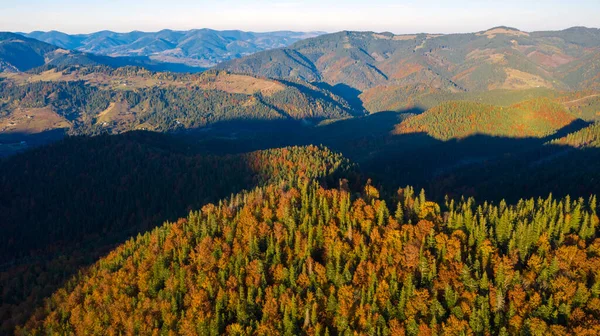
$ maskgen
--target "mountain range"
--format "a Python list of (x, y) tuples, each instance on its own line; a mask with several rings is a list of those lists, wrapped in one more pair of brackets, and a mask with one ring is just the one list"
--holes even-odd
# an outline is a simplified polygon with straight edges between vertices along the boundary
[(99, 65), (106, 65), (111, 67), (134, 66), (140, 66), (151, 70), (158, 71), (195, 72), (205, 70), (197, 67), (190, 67), (180, 63), (160, 62), (144, 56), (136, 57), (113, 57), (67, 49), (43, 42), (36, 39), (26, 37), (18, 34), (5, 32), (0, 32), (0, 72), (21, 72), (44, 66), (50, 67), (76, 65), (80, 66)]
[[(293, 41), (296, 33), (279, 32), (276, 39), (253, 33), (209, 31), (68, 35), (54, 32), (29, 34), (54, 44), (13, 33), (0, 33), (0, 157), (0, 241), (0, 334), (152, 334), (219, 335), (223, 334), (498, 335), (600, 334), (600, 218), (596, 195), (600, 186), (600, 30), (580, 27), (551, 32), (524, 32), (507, 26), (474, 33), (394, 35), (390, 33), (342, 32)], [(225, 61), (210, 69), (194, 67)]]
[(219, 31), (210, 29), (196, 29), (185, 31), (179, 31), (166, 29), (156, 32), (145, 32), (137, 31), (122, 33), (103, 31), (87, 34), (68, 34), (57, 31), (22, 33), (25, 37), (33, 38), (66, 49), (108, 56), (148, 57), (153, 60), (170, 63), (179, 63), (194, 67), (207, 68), (222, 62), (268, 49), (285, 47), (299, 40), (324, 34), (323, 32), (302, 32), (282, 31), (259, 33), (234, 30)]
[(452, 93), (509, 89), (548, 88), (560, 90), (600, 89), (600, 29), (580, 27), (575, 27), (560, 31), (538, 32), (526, 32), (507, 27), (497, 27), (484, 31), (466, 34), (428, 34), (396, 35), (389, 33), (357, 32), (345, 31), (300, 41), (286, 48), (270, 50), (220, 64), (218, 68), (276, 78), (300, 78), (307, 81), (324, 82), (357, 96), (370, 112), (397, 110), (419, 104), (419, 98), (426, 94), (444, 92)]

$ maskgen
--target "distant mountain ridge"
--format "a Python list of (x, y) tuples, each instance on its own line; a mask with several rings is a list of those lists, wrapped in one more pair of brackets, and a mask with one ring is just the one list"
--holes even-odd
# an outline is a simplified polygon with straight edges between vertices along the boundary
[(29, 38), (15, 33), (5, 32), (0, 32), (0, 72), (22, 72), (27, 71), (44, 66), (51, 67), (70, 66), (72, 65), (83, 66), (106, 65), (111, 67), (136, 66), (143, 67), (155, 71), (196, 72), (204, 70), (203, 68), (191, 67), (178, 63), (161, 62), (153, 60), (147, 57), (114, 57), (98, 55), (90, 53), (65, 49), (33, 38)]
[(179, 63), (197, 67), (210, 67), (224, 61), (244, 56), (261, 51), (276, 48), (286, 47), (302, 39), (319, 36), (324, 32), (303, 32), (281, 31), (260, 33), (231, 30), (220, 31), (209, 29), (197, 29), (182, 31), (165, 29), (157, 32), (147, 32), (135, 31), (124, 33), (120, 33), (109, 31), (103, 31), (87, 34), (68, 34), (57, 31), (22, 33), (24, 36), (55, 45), (61, 48), (109, 56), (148, 57), (156, 61)]
[(247, 73), (276, 78), (298, 78), (308, 81), (324, 82), (330, 85), (344, 85), (359, 91), (360, 97), (366, 108), (373, 112), (398, 109), (397, 101), (409, 102), (423, 93), (482, 91), (498, 89), (524, 89), (542, 87), (560, 90), (600, 89), (600, 29), (580, 27), (575, 27), (559, 31), (537, 32), (525, 32), (511, 27), (496, 27), (484, 31), (465, 34), (429, 34), (395, 35), (391, 33), (359, 32), (345, 31), (300, 41), (289, 47), (261, 52), (221, 64), (217, 67), (240, 73)]

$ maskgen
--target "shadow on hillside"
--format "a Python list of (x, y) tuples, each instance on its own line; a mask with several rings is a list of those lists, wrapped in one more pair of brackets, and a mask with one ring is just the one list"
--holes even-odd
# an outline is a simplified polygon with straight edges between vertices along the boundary
[(9, 333), (13, 325), (23, 323), (36, 306), (60, 287), (72, 276), (130, 238), (153, 229), (168, 220), (174, 221), (210, 202), (215, 202), (246, 189), (251, 189), (268, 181), (267, 171), (259, 168), (265, 164), (260, 156), (228, 155), (220, 156), (202, 155), (182, 137), (166, 134), (147, 132), (131, 132), (126, 134), (67, 138), (59, 142), (16, 155), (0, 163), (0, 212), (2, 216), (0, 242), (0, 286), (3, 290), (0, 300), (0, 334)]
[[(447, 195), (454, 197), (464, 195), (497, 202), (503, 198), (513, 202), (520, 198), (553, 195), (560, 196), (586, 197), (600, 190), (600, 149), (577, 149), (569, 146), (547, 145), (548, 141), (583, 128), (588, 124), (578, 121), (545, 138), (512, 138), (475, 135), (459, 140), (440, 141), (424, 133), (395, 135), (393, 127), (417, 109), (400, 112), (386, 112), (311, 126), (311, 122), (291, 121), (241, 121), (216, 124), (210, 128), (171, 135), (146, 132), (134, 132), (113, 136), (106, 135), (89, 138), (72, 138), (10, 158), (0, 166), (0, 211), (3, 215), (2, 268), (3, 306), (15, 305), (0, 316), (5, 328), (24, 321), (32, 309), (83, 267), (90, 264), (130, 237), (186, 215), (188, 211), (257, 185), (256, 171), (243, 157), (230, 155), (209, 159), (209, 153), (238, 153), (290, 145), (323, 144), (358, 163), (364, 176), (372, 177), (384, 195), (393, 195), (398, 187), (409, 185), (426, 190), (428, 197), (440, 201)], [(74, 223), (75, 230), (60, 226), (61, 222)], [(82, 198), (90, 203), (75, 207)], [(47, 188), (52, 185), (61, 185), (60, 190)], [(20, 256), (19, 265), (9, 262)], [(26, 175), (19, 173), (25, 166), (28, 170)]]
[(358, 97), (363, 93), (359, 90), (346, 84), (339, 83), (333, 86), (324, 82), (320, 82), (315, 84), (316, 85), (337, 95), (345, 99), (351, 106), (354, 110), (359, 111), (365, 111), (365, 109), (362, 100)]
[[(297, 89), (308, 96), (316, 98), (327, 102), (336, 105), (340, 103), (333, 99), (329, 96), (320, 91), (311, 89), (311, 88), (305, 85), (302, 85), (296, 82), (282, 79), (277, 80), (281, 82), (288, 86), (293, 87)], [(334, 89), (334, 91), (329, 91), (335, 94), (344, 99), (349, 105), (350, 109), (350, 113), (354, 116), (363, 116), (367, 113), (357, 95), (353, 97), (353, 93), (346, 96), (342, 95), (338, 89), (337, 93)], [(316, 83), (316, 87), (327, 90), (334, 88), (323, 83)], [(342, 89), (342, 91), (348, 90), (350, 89)], [(358, 94), (361, 93), (357, 90)], [(341, 85), (336, 85), (337, 87)]]
[(441, 141), (424, 134), (391, 135), (386, 145), (365, 160), (360, 161), (362, 169), (386, 185), (395, 187), (409, 185), (419, 188), (424, 188), (431, 199), (442, 201), (446, 195), (452, 197), (473, 196), (478, 199), (498, 202), (503, 199), (514, 202), (521, 198), (544, 197), (551, 193), (557, 196), (573, 195), (586, 197), (600, 190), (600, 172), (597, 168), (600, 161), (600, 149), (578, 149), (567, 146), (552, 145), (548, 142), (584, 128), (589, 124), (581, 121), (576, 121), (552, 135), (544, 138), (520, 138), (498, 137), (481, 134), (473, 135), (466, 138)]
[(399, 112), (382, 112), (359, 117), (337, 120), (324, 120), (314, 119), (310, 120), (260, 121), (230, 121), (217, 123), (207, 128), (187, 130), (182, 132), (189, 141), (196, 144), (201, 151), (209, 153), (237, 153), (293, 145), (323, 144), (341, 152), (349, 158), (356, 159), (362, 155), (363, 146), (357, 143), (367, 141), (371, 143), (384, 141), (395, 126), (410, 115), (422, 113), (421, 109), (410, 109)]
[(56, 130), (51, 130), (33, 134), (20, 132), (4, 133), (0, 133), (0, 158), (7, 157), (23, 151), (27, 150), (61, 140), (66, 135), (66, 130), (62, 129), (54, 129)]
[[(557, 195), (588, 195), (600, 189), (600, 172), (591, 168), (599, 163), (587, 160), (585, 156), (598, 157), (596, 149), (579, 150), (568, 147), (549, 145), (545, 143), (586, 127), (589, 123), (578, 120), (559, 130), (553, 135), (542, 138), (520, 138), (498, 137), (479, 134), (460, 139), (442, 141), (423, 133), (403, 134), (397, 135), (392, 133), (394, 126), (411, 114), (421, 113), (418, 109), (399, 112), (382, 112), (362, 117), (323, 123), (315, 127), (299, 127), (289, 124), (287, 128), (267, 122), (260, 123), (262, 128), (271, 132), (237, 132), (235, 138), (212, 137), (209, 132), (202, 137), (191, 136), (190, 140), (203, 152), (234, 153), (291, 145), (322, 144), (342, 154), (360, 165), (363, 174), (379, 182), (381, 187), (392, 193), (396, 187), (410, 185), (424, 189), (434, 199), (440, 201), (447, 195), (455, 197), (465, 195), (493, 201), (505, 199), (514, 201), (522, 197), (545, 196), (552, 192)], [(588, 176), (571, 174), (564, 178), (556, 175), (558, 182), (550, 180), (538, 171), (559, 172), (563, 167), (572, 167), (573, 172), (586, 171)], [(217, 125), (225, 134), (231, 130), (228, 124)], [(589, 162), (588, 166), (577, 168), (577, 162)]]
[(191, 66), (181, 63), (162, 62), (160, 61), (154, 60), (147, 56), (123, 57), (114, 57), (92, 54), (86, 54), (87, 57), (96, 62), (107, 65), (112, 67), (137, 66), (145, 68), (150, 71), (155, 71), (160, 72), (165, 71), (183, 73), (196, 73), (205, 71), (207, 69), (205, 68)]

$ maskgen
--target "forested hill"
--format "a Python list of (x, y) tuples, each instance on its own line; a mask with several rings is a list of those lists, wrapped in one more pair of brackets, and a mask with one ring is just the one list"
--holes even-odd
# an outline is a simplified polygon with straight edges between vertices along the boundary
[[(345, 31), (300, 41), (287, 48), (261, 52), (221, 64), (219, 68), (277, 78), (299, 78), (309, 81), (325, 82), (333, 86), (338, 85), (350, 87), (356, 91), (365, 105), (388, 105), (384, 100), (394, 101), (399, 94), (407, 99), (425, 93), (475, 91), (503, 89), (549, 88), (563, 90), (600, 89), (598, 78), (600, 57), (600, 29), (577, 27), (555, 32), (526, 32), (506, 27), (497, 27), (485, 31), (473, 33), (440, 35), (430, 34), (396, 35), (390, 33), (352, 32)], [(373, 106), (372, 112), (382, 111)]]
[(144, 132), (130, 132), (122, 135), (89, 137), (74, 137), (0, 161), (0, 210), (2, 214), (0, 242), (0, 286), (2, 293), (0, 300), (0, 334), (9, 333), (14, 326), (24, 322), (45, 297), (53, 293), (64, 281), (130, 237), (151, 230), (166, 220), (174, 220), (206, 204), (253, 187), (298, 178), (314, 178), (337, 186), (339, 176), (354, 176), (354, 167), (340, 155), (322, 147), (292, 147), (241, 154), (220, 156), (199, 154), (179, 139), (167, 134)]
[(423, 192), (417, 195), (411, 188), (399, 189), (396, 199), (384, 201), (374, 187), (367, 185), (358, 197), (343, 189), (327, 189), (307, 180), (291, 184), (277, 184), (234, 196), (216, 205), (207, 205), (180, 220), (128, 241), (55, 293), (17, 334), (100, 334), (179, 334), (186, 335), (307, 334), (322, 335), (357, 334), (374, 335), (565, 334), (594, 335), (600, 333), (600, 280), (595, 272), (600, 266), (600, 245), (596, 197), (558, 200), (551, 197), (519, 201), (516, 205), (476, 203), (471, 199), (441, 204), (429, 202)]
[[(295, 176), (325, 177), (339, 169), (348, 170), (348, 161), (325, 148), (311, 147), (295, 147), (254, 152), (246, 154), (217, 156), (197, 154), (178, 138), (151, 132), (134, 132), (118, 136), (80, 137), (68, 138), (58, 143), (22, 154), (0, 163), (0, 185), (3, 190), (1, 208), (3, 215), (2, 229), (5, 234), (1, 237), (2, 263), (12, 258), (14, 253), (43, 248), (48, 244), (76, 241), (87, 235), (117, 232), (124, 236), (146, 230), (156, 224), (156, 220), (177, 216), (203, 204), (242, 189)], [(167, 190), (172, 194), (166, 199), (159, 197), (160, 192)]]
[[(154, 72), (144, 68), (100, 61), (112, 58), (59, 48), (16, 34), (0, 34), (0, 154), (17, 152), (36, 144), (28, 139), (68, 138), (0, 160), (0, 334), (37, 335), (53, 334), (314, 335), (600, 335), (600, 222), (596, 194), (600, 188), (600, 30), (579, 27), (556, 32), (524, 32), (507, 26), (474, 33), (445, 35), (342, 32), (299, 41), (289, 47), (254, 54), (201, 73)], [(178, 33), (168, 32), (157, 40), (141, 39), (151, 45), (146, 51), (169, 46)], [(210, 40), (224, 42), (235, 33), (201, 32)], [(77, 44), (76, 39), (58, 34), (56, 40)], [(202, 51), (202, 46), (192, 43), (187, 51)], [(227, 47), (219, 57), (233, 57)]]
[(443, 103), (398, 125), (394, 131), (398, 134), (403, 134), (419, 132), (425, 132), (437, 139), (446, 140), (466, 137), (470, 135), (481, 134), (492, 136), (503, 136), (516, 138), (531, 137), (544, 137), (550, 135), (576, 121), (575, 117), (561, 104), (548, 99), (534, 99), (506, 107), (461, 101), (452, 101)]
[(268, 120), (311, 120), (336, 119), (364, 113), (360, 110), (353, 110), (345, 100), (328, 91), (302, 81), (284, 81), (246, 75), (239, 75), (221, 71), (211, 71), (200, 74), (177, 74), (165, 72), (150, 72), (141, 68), (126, 67), (116, 69), (100, 67), (63, 67), (44, 69), (31, 73), (6, 74), (0, 84), (0, 133), (35, 133), (56, 129), (65, 129), (74, 134), (116, 133), (137, 129), (168, 131), (199, 128), (217, 123), (245, 120), (263, 121)]

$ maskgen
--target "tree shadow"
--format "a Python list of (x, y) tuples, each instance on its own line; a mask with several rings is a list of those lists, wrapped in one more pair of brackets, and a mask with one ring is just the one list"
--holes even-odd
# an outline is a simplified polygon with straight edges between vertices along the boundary
[[(1, 301), (2, 307), (15, 306), (16, 310), (0, 310), (0, 318), (7, 325), (23, 322), (32, 309), (83, 267), (91, 264), (118, 244), (167, 220), (174, 220), (203, 205), (257, 185), (256, 171), (242, 156), (224, 155), (292, 145), (323, 144), (358, 163), (363, 176), (371, 177), (384, 194), (394, 195), (398, 187), (409, 185), (425, 189), (429, 199), (440, 201), (445, 197), (475, 196), (479, 200), (498, 202), (503, 199), (514, 202), (521, 198), (570, 195), (574, 197), (586, 197), (600, 190), (600, 148), (581, 149), (547, 143), (552, 140), (581, 129), (588, 124), (578, 120), (549, 136), (541, 138), (512, 138), (476, 134), (465, 138), (441, 141), (425, 133), (393, 134), (394, 127), (405, 118), (423, 111), (415, 109), (398, 112), (384, 112), (343, 120), (230, 121), (218, 123), (210, 127), (171, 134), (132, 132), (120, 135), (70, 139), (11, 158), (8, 165), (2, 164), (0, 183), (0, 210), (6, 218), (19, 218), (18, 222), (2, 223), (4, 237), (0, 249), (4, 266), (1, 275), (3, 288), (21, 288), (6, 291)], [(56, 223), (60, 218), (89, 226), (81, 232), (63, 231)], [(17, 284), (24, 279), (39, 279), (34, 292), (26, 292)], [(25, 243), (36, 243), (38, 248), (19, 254), (13, 251)], [(77, 199), (90, 200), (87, 205), (78, 209), (69, 207)], [(47, 281), (34, 275), (40, 272), (53, 273), (54, 281)], [(51, 182), (64, 184), (66, 193), (51, 189)], [(206, 160), (207, 154), (221, 154), (220, 159)], [(57, 242), (64, 242), (67, 247), (57, 248)], [(69, 214), (59, 218), (57, 213)], [(11, 263), (17, 256), (21, 261)], [(13, 176), (24, 176), (20, 181)]]
[(210, 153), (236, 153), (295, 145), (317, 145), (322, 144), (342, 153), (348, 158), (356, 159), (363, 155), (364, 150), (372, 151), (374, 149), (365, 147), (363, 143), (371, 144), (376, 143), (385, 143), (389, 134), (398, 123), (412, 115), (422, 113), (423, 109), (413, 108), (397, 112), (382, 112), (358, 117), (335, 120), (313, 119), (273, 121), (247, 120), (227, 121), (216, 123), (207, 128), (186, 130), (179, 133), (187, 137), (188, 142), (193, 143), (202, 151)]
[(66, 129), (55, 129), (53, 130), (49, 130), (37, 133), (13, 132), (6, 132), (0, 133), (0, 158), (7, 157), (39, 146), (58, 141), (64, 138), (66, 134)]
[(321, 88), (329, 91), (345, 99), (351, 106), (354, 110), (359, 111), (366, 111), (362, 101), (359, 97), (362, 92), (359, 90), (346, 84), (340, 83), (334, 85), (324, 82), (317, 82), (316, 85)]
[(102, 135), (91, 137), (71, 137), (50, 145), (20, 153), (0, 162), (0, 210), (2, 216), (0, 242), (0, 286), (3, 290), (0, 299), (0, 334), (7, 333), (17, 324), (23, 323), (38, 305), (73, 276), (130, 238), (153, 229), (167, 221), (174, 221), (205, 205), (271, 181), (270, 170), (260, 168), (267, 164), (262, 157), (249, 155), (214, 155), (200, 154), (198, 147), (188, 142), (186, 137), (169, 134), (136, 131), (117, 135)]
[(322, 123), (314, 127), (300, 127), (296, 124), (283, 127), (267, 122), (260, 128), (269, 132), (238, 132), (235, 138), (213, 138), (209, 132), (201, 137), (191, 136), (190, 140), (207, 152), (233, 153), (291, 145), (321, 144), (341, 153), (359, 165), (364, 176), (372, 177), (380, 183), (379, 187), (393, 193), (397, 187), (411, 185), (417, 188), (424, 188), (432, 199), (442, 202), (446, 195), (457, 197), (464, 195), (492, 201), (504, 199), (515, 201), (523, 197), (547, 196), (551, 192), (557, 195), (589, 195), (600, 187), (600, 173), (593, 169), (586, 169), (586, 174), (595, 180), (588, 183), (583, 174), (573, 174), (561, 179), (560, 175), (556, 175), (560, 183), (544, 180), (538, 171), (559, 171), (565, 166), (577, 173), (577, 162), (588, 162), (588, 167), (598, 166), (581, 154), (596, 157), (597, 149), (582, 149), (547, 144), (552, 140), (580, 130), (590, 124), (579, 119), (548, 136), (540, 138), (530, 137), (523, 138), (501, 137), (477, 134), (460, 139), (439, 140), (425, 133), (393, 134), (394, 126), (410, 115), (421, 113), (420, 108), (398, 112), (383, 112), (361, 117)]
[[(429, 197), (437, 201), (442, 201), (446, 195), (451, 197), (472, 196), (480, 200), (498, 202), (503, 199), (513, 202), (523, 198), (536, 197), (545, 197), (551, 193), (557, 196), (569, 195), (586, 197), (600, 190), (600, 173), (597, 169), (600, 161), (600, 149), (593, 148), (579, 149), (568, 146), (556, 145), (549, 142), (586, 127), (589, 123), (577, 120), (549, 136), (540, 138), (531, 137), (521, 138), (501, 137), (477, 134), (465, 138), (440, 141), (422, 133), (390, 136), (389, 147), (361, 163), (361, 168), (375, 177), (385, 185), (395, 187), (408, 185), (425, 189)], [(408, 148), (400, 149), (407, 144), (411, 144)]]

